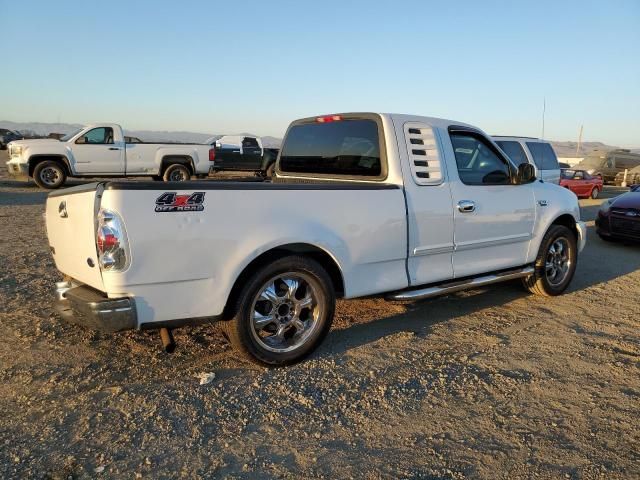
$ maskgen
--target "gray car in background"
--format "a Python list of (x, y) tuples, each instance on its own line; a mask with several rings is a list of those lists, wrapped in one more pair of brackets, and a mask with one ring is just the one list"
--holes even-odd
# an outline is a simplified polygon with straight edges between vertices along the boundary
[(8, 129), (0, 128), (0, 150), (3, 150), (7, 148), (8, 143), (15, 140), (20, 140), (24, 137), (19, 133)]

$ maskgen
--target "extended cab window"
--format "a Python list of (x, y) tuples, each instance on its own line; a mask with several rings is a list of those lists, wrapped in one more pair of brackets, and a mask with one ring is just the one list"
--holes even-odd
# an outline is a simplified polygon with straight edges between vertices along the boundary
[(537, 167), (542, 170), (553, 170), (559, 168), (557, 157), (550, 144), (538, 142), (526, 142), (528, 148), (531, 153)]
[(324, 123), (297, 124), (291, 127), (286, 137), (282, 150), (280, 160), (280, 171), (292, 173), (377, 177), (382, 175), (382, 165), (377, 123), (373, 120), (361, 119), (347, 120)]
[(98, 127), (100, 128), (95, 128), (87, 132), (75, 141), (78, 144), (113, 144), (113, 129), (109, 127)]
[(496, 143), (509, 157), (513, 161), (516, 166), (528, 162), (525, 152), (520, 143), (516, 141), (496, 141)]
[(487, 140), (480, 135), (471, 132), (453, 131), (450, 136), (455, 155), (459, 176), (462, 182), (468, 185), (505, 185), (511, 183), (508, 163), (500, 156)]

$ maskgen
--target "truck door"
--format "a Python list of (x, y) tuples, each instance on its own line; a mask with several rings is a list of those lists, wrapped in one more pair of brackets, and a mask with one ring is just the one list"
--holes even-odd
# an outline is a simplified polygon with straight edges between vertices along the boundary
[(399, 150), (402, 166), (408, 217), (408, 251), (407, 266), (410, 285), (420, 285), (453, 278), (452, 256), (454, 248), (454, 236), (453, 227), (454, 223), (452, 199), (446, 169), (444, 165), (441, 146), (436, 133), (431, 126), (420, 122), (395, 123), (399, 140)]
[(78, 174), (94, 174), (123, 175), (125, 171), (124, 143), (121, 139), (117, 141), (114, 138), (114, 130), (110, 127), (97, 127), (86, 132), (76, 139), (75, 143), (71, 147), (75, 165), (75, 169)]
[(241, 162), (244, 168), (251, 169), (258, 169), (261, 167), (262, 159), (262, 150), (259, 145), (256, 138), (250, 137), (244, 137), (242, 141), (242, 158)]
[(465, 127), (449, 127), (449, 146), (447, 150), (455, 161), (449, 162), (457, 178), (451, 180), (451, 191), (454, 207), (454, 239), (453, 270), (456, 278), (525, 265), (535, 222), (535, 200), (532, 184), (512, 185), (511, 178), (515, 173), (509, 162), (490, 140), (477, 130)]

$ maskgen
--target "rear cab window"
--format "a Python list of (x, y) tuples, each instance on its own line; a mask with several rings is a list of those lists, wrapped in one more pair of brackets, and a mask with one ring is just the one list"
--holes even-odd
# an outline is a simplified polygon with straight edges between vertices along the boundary
[(559, 164), (555, 153), (550, 144), (542, 142), (526, 142), (526, 144), (538, 169), (543, 170), (554, 170), (559, 169)]
[(279, 169), (284, 174), (308, 176), (318, 176), (349, 179), (380, 180), (386, 178), (387, 169), (384, 145), (382, 141), (382, 125), (379, 117), (373, 115), (359, 116), (348, 116), (335, 115), (296, 121), (288, 130), (280, 155)]

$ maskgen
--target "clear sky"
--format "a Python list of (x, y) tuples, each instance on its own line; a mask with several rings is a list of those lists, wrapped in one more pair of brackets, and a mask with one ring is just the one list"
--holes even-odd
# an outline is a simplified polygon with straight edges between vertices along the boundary
[(543, 101), (546, 97), (546, 139), (576, 140), (581, 123), (585, 128), (584, 138), (624, 146), (640, 147), (640, 0), (574, 1), (351, 1), (347, 0), (283, 1), (62, 1), (0, 0), (0, 43), (4, 49), (0, 66), (0, 120), (81, 123), (112, 120), (130, 129), (183, 130), (211, 133), (251, 132), (281, 137), (289, 121), (304, 116), (345, 111), (383, 111), (444, 117), (475, 124), (489, 133), (540, 136)]

